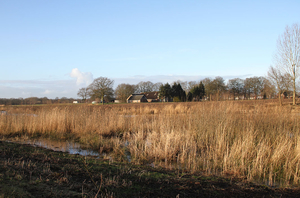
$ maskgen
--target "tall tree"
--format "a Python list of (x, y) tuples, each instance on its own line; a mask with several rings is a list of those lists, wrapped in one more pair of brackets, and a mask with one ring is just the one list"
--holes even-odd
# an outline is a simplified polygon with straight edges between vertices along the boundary
[(181, 84), (178, 83), (178, 84), (175, 82), (172, 87), (171, 90), (171, 95), (173, 98), (175, 102), (179, 102), (183, 101), (182, 102), (186, 100), (186, 94), (184, 90), (182, 89)]
[(193, 94), (192, 95), (192, 98), (196, 99), (198, 101), (204, 97), (205, 93), (205, 88), (202, 82), (202, 81), (198, 84), (200, 85), (195, 86), (191, 89), (189, 93)]
[(281, 69), (283, 73), (287, 73), (290, 77), (292, 79), (293, 87), (293, 105), (297, 104), (296, 103), (296, 80), (299, 76), (299, 72), (298, 69), (300, 65), (300, 25), (298, 24), (294, 24), (291, 26), (286, 26), (285, 32), (281, 35), (279, 37), (277, 43), (277, 50), (275, 58), (275, 61), (276, 67)]
[(221, 77), (219, 76), (217, 77), (211, 82), (212, 84), (213, 91), (216, 95), (217, 101), (219, 100), (221, 95), (226, 89), (225, 82), (224, 84), (224, 79)]
[(199, 86), (199, 92), (200, 90), (199, 98), (202, 99), (204, 98), (206, 91), (205, 92), (205, 87), (202, 81), (200, 81)]
[(210, 102), (212, 99), (212, 95), (214, 94), (214, 90), (212, 80), (211, 78), (206, 78), (202, 80), (202, 84), (203, 82), (205, 89), (205, 94), (207, 99), (209, 97)]
[(154, 84), (153, 85), (152, 91), (159, 91), (160, 87), (162, 86), (160, 85), (164, 85), (160, 82), (158, 82)]
[(116, 98), (117, 98), (123, 102), (126, 102), (126, 100), (131, 94), (135, 93), (136, 89), (136, 85), (134, 85), (122, 83), (123, 84), (119, 84), (115, 90), (115, 94)]
[(258, 98), (258, 95), (260, 95), (263, 88), (264, 82), (264, 78), (262, 77), (254, 77), (250, 78), (252, 79), (252, 84), (253, 92), (255, 96), (255, 100), (256, 99)]
[(263, 86), (261, 92), (262, 96), (263, 94), (263, 99), (272, 98), (272, 95), (273, 97), (276, 93), (274, 84), (272, 84), (272, 83), (268, 78), (264, 78), (263, 76)]
[(168, 102), (170, 97), (171, 97), (172, 93), (172, 89), (170, 85), (167, 83), (165, 85), (161, 85), (159, 93), (160, 94), (160, 98), (161, 98)]
[(193, 94), (189, 91), (187, 95), (187, 101), (192, 101), (193, 99)]
[(244, 85), (244, 81), (242, 79), (238, 78), (233, 78), (235, 79), (230, 79), (228, 82), (228, 88), (230, 93), (233, 94), (234, 101), (235, 99), (235, 98), (237, 95), (239, 100), (239, 96), (243, 90)]
[(105, 98), (108, 99), (112, 97), (113, 97), (113, 85), (114, 81), (109, 79), (105, 77), (101, 77), (94, 79), (94, 80), (88, 87), (88, 88), (90, 91), (90, 96), (93, 97), (102, 99), (102, 104), (104, 104), (104, 100)]
[(183, 90), (187, 93), (188, 91), (188, 82), (186, 81), (177, 80), (177, 82), (176, 80), (177, 84), (180, 84)]
[(268, 71), (268, 77), (270, 81), (276, 88), (278, 95), (279, 102), (280, 106), (282, 105), (282, 101), (281, 96), (285, 91), (288, 91), (291, 86), (292, 82), (289, 75), (287, 73), (283, 74), (282, 75), (281, 70), (272, 66), (271, 65)]
[(153, 90), (153, 88), (154, 84), (152, 82), (148, 81), (146, 82), (142, 81), (138, 83), (137, 86), (137, 92), (139, 93), (148, 92), (152, 92)]
[(256, 100), (258, 97), (258, 95), (260, 95), (263, 88), (264, 82), (264, 78), (262, 77), (258, 77), (254, 76), (256, 77), (246, 78), (244, 81), (244, 91), (245, 97), (246, 97), (248, 93), (248, 99), (250, 98), (251, 94), (254, 94)]
[(243, 89), (244, 99), (250, 99), (251, 92), (252, 94), (253, 92), (252, 79), (250, 78), (246, 78), (244, 81), (244, 85)]
[(89, 94), (88, 90), (89, 92), (88, 88), (83, 88), (79, 89), (79, 90), (77, 94), (78, 96), (82, 98), (82, 100), (86, 101), (87, 97)]
[(195, 81), (189, 81), (188, 83), (187, 81), (187, 86), (186, 91), (189, 92), (193, 87), (197, 86), (197, 82)]

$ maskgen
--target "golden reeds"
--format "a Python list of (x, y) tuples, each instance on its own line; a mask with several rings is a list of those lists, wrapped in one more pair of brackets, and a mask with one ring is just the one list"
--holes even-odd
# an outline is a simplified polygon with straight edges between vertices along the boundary
[(31, 108), (25, 107), (7, 108), (7, 115), (0, 115), (0, 130), (3, 137), (26, 135), (32, 137), (41, 136), (65, 140), (72, 139), (89, 146), (96, 150), (112, 151), (121, 155), (126, 150), (130, 151), (132, 163), (157, 163), (173, 164), (174, 168), (180, 168), (189, 171), (203, 171), (208, 174), (232, 175), (246, 178), (251, 181), (257, 180), (266, 182), (269, 184), (280, 183), (285, 185), (290, 184), (298, 184), (300, 180), (300, 134), (299, 127), (300, 109), (288, 105), (280, 107), (270, 102), (246, 101), (244, 102), (214, 102), (192, 103), (108, 105), (100, 106), (77, 105), (69, 106), (50, 106)]

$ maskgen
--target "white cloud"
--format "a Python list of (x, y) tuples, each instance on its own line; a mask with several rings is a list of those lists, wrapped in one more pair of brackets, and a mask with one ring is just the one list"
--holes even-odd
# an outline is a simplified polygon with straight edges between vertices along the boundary
[(83, 85), (87, 86), (93, 81), (93, 77), (92, 73), (88, 72), (83, 72), (79, 71), (79, 69), (77, 68), (73, 68), (70, 74), (70, 75), (72, 78), (76, 78), (76, 83), (78, 86)]

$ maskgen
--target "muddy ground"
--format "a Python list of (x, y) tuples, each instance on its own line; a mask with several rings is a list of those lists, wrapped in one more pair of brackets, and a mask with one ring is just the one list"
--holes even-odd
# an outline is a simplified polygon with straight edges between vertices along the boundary
[(147, 166), (138, 166), (128, 163), (114, 163), (100, 158), (66, 154), (32, 146), (0, 141), (0, 197), (181, 197), (288, 197), (300, 197), (300, 188), (272, 188), (247, 182), (243, 179), (233, 178), (224, 178), (212, 176), (206, 176), (199, 174), (191, 174), (179, 172), (175, 170), (168, 170), (161, 168), (154, 168)]

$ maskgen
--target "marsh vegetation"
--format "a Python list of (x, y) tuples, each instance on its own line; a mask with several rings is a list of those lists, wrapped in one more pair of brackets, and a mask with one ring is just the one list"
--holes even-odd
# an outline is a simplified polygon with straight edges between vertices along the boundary
[(180, 103), (132, 104), (108, 105), (80, 105), (56, 106), (52, 105), (40, 106), (6, 106), (1, 109), (7, 113), (0, 115), (0, 130), (2, 139), (15, 138), (49, 138), (64, 141), (73, 141), (99, 152), (110, 152), (117, 160), (126, 161), (126, 154), (130, 154), (132, 164), (143, 165), (163, 166), (170, 169), (186, 171), (192, 174), (201, 172), (206, 175), (215, 175), (239, 178), (243, 178), (249, 181), (264, 183), (270, 186), (278, 185), (283, 186), (297, 186), (300, 181), (300, 107), (287, 104), (279, 106), (276, 101), (268, 100), (256, 100), (254, 101), (239, 101)]

